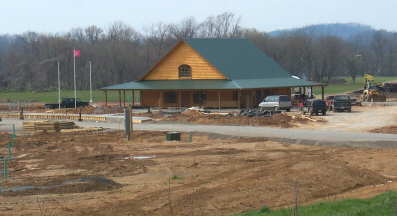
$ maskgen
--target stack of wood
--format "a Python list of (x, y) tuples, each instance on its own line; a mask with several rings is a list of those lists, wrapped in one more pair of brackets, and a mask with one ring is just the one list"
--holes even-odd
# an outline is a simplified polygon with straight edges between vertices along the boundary
[(24, 121), (23, 124), (23, 129), (27, 131), (35, 131), (35, 124), (38, 122), (43, 122), (41, 121)]
[(25, 121), (23, 124), (23, 126), (24, 130), (28, 131), (41, 132), (49, 133), (58, 132), (62, 129), (71, 129), (75, 128), (75, 126), (74, 122), (70, 121)]
[(35, 131), (48, 133), (59, 132), (60, 130), (59, 126), (59, 122), (47, 121), (44, 121), (40, 122), (36, 122), (35, 125)]
[(59, 127), (61, 130), (64, 129), (72, 129), (76, 128), (76, 126), (74, 122), (70, 121), (59, 121), (58, 124), (59, 122)]

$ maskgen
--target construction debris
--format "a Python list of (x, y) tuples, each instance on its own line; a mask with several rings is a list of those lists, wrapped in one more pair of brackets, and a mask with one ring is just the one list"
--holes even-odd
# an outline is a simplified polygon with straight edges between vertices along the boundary
[(273, 126), (286, 128), (295, 126), (296, 124), (303, 123), (310, 121), (315, 122), (321, 122), (325, 120), (318, 118), (313, 118), (309, 117), (299, 114), (279, 113), (268, 115), (261, 114), (247, 115), (241, 116), (237, 113), (228, 113), (226, 114), (222, 113), (221, 115), (210, 113), (194, 110), (186, 110), (180, 114), (172, 115), (159, 120), (166, 121), (174, 121), (186, 123), (208, 124), (231, 125), (239, 125), (262, 126)]

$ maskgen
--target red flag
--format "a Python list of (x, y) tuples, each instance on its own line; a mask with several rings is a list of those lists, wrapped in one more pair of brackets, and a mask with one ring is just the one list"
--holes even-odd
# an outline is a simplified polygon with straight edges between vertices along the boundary
[(80, 57), (81, 52), (79, 51), (81, 50), (73, 50), (73, 53), (74, 57)]

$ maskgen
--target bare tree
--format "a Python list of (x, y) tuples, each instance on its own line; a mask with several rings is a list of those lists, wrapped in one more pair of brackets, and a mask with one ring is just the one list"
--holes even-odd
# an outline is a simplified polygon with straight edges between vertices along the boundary
[(200, 24), (200, 34), (199, 32), (200, 37), (213, 38), (237, 38), (242, 36), (243, 32), (241, 27), (240, 24), (241, 18), (237, 17), (232, 13), (224, 13), (217, 16), (212, 16), (207, 18), (204, 22)]

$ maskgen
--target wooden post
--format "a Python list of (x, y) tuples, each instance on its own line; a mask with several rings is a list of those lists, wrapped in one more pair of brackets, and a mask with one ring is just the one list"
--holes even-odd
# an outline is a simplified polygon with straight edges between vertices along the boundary
[(219, 113), (221, 110), (221, 93), (222, 92), (218, 91), (218, 107)]
[(311, 91), (310, 89), (311, 95), (310, 95), (312, 99), (313, 97), (313, 86), (310, 87)]
[(131, 103), (132, 107), (133, 107), (135, 103), (135, 99), (134, 94), (135, 96), (134, 91), (135, 90), (132, 90), (132, 94)]
[(118, 90), (119, 98), (119, 107), (122, 107), (121, 102), (121, 90)]
[(241, 90), (238, 90), (238, 108), (241, 109)]
[(129, 107), (124, 107), (124, 121), (125, 133), (127, 140), (130, 140), (131, 122), (131, 111)]
[(158, 104), (158, 105), (160, 109), (163, 105), (162, 100), (163, 102), (163, 93), (161, 90), (160, 93)]
[(133, 106), (131, 106), (130, 109), (130, 114), (131, 118), (130, 125), (130, 132), (131, 136), (130, 134), (131, 137), (133, 133)]
[(193, 97), (194, 93), (193, 91), (188, 92), (190, 93), (189, 96), (190, 106), (194, 106), (194, 101)]
[(104, 92), (105, 94), (105, 106), (109, 105), (108, 104), (108, 97), (106, 89)]
[(123, 90), (123, 105), (125, 108), (126, 104), (126, 97), (125, 90)]
[(324, 96), (324, 86), (321, 86), (322, 95), (322, 99), (323, 101), (325, 97)]
[(182, 102), (181, 99), (181, 92), (179, 89), (178, 94), (178, 105), (180, 110), (182, 105), (181, 102)]

